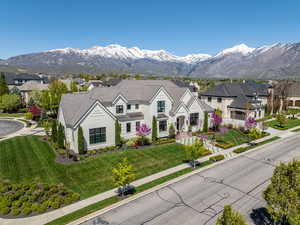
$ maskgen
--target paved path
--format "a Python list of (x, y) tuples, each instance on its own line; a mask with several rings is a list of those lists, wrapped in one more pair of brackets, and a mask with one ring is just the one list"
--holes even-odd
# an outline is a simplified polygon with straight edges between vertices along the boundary
[[(21, 219), (15, 219), (9, 220), (0, 218), (0, 224), (3, 225), (41, 225), (60, 217), (92, 204), (116, 195), (115, 189), (111, 190), (99, 194), (94, 196), (59, 209), (43, 214), (32, 217)], [(136, 181), (132, 183), (134, 186), (138, 186), (168, 175), (186, 168), (191, 166), (187, 164), (181, 164), (181, 165), (174, 167), (152, 175)], [(247, 143), (242, 145), (238, 146), (228, 149), (220, 151), (208, 156), (199, 159), (198, 161), (201, 162), (208, 160), (212, 156), (220, 154), (224, 155), (226, 159), (230, 159), (236, 155), (233, 150), (242, 146), (247, 146)], [(297, 135), (297, 133), (288, 131), (281, 131), (280, 133), (276, 133), (276, 136), (281, 136), (284, 138), (286, 138), (293, 135)], [(270, 135), (261, 139), (254, 141), (259, 142), (272, 137), (274, 135)], [(291, 130), (296, 129), (295, 127)]]
[(152, 225), (214, 225), (217, 218), (222, 212), (224, 205), (232, 204), (234, 208), (244, 215), (250, 224), (255, 224), (259, 225), (264, 224), (262, 214), (258, 214), (254, 213), (253, 209), (261, 210), (265, 203), (261, 195), (262, 192), (269, 183), (275, 167), (281, 162), (286, 162), (295, 157), (300, 157), (299, 134), (261, 147), (259, 151), (252, 151), (242, 154), (208, 169), (196, 172), (191, 175), (162, 187), (117, 207), (111, 207), (109, 210), (105, 209), (71, 224), (92, 225), (100, 224), (113, 225), (139, 225), (143, 224)]

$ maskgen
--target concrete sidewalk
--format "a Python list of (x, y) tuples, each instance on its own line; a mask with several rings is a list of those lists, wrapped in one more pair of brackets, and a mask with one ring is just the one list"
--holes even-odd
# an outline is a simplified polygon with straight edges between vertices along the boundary
[[(26, 218), (12, 219), (4, 219), (0, 218), (0, 225), (41, 225), (49, 222), (54, 220), (58, 218), (95, 203), (116, 195), (116, 188), (99, 194), (89, 198), (85, 199), (64, 207), (47, 213), (31, 217)], [(138, 180), (133, 182), (132, 185), (136, 186), (136, 187), (150, 182), (160, 178), (190, 167), (190, 165), (185, 163), (160, 172)], [(212, 156), (223, 154), (227, 159), (235, 156), (236, 154), (232, 151), (238, 148), (248, 146), (248, 144), (244, 144), (216, 152), (208, 156), (202, 157), (197, 161), (202, 162), (209, 160), (207, 159)], [(298, 134), (290, 131), (295, 129), (300, 128), (300, 126), (289, 129), (291, 130), (280, 131), (255, 141), (253, 142), (260, 142), (273, 137), (278, 136), (284, 138)]]

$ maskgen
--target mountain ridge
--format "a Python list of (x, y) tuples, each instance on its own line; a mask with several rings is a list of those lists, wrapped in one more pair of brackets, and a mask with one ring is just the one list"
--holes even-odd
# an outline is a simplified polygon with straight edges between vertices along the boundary
[(300, 43), (277, 43), (272, 45), (252, 48), (244, 44), (237, 45), (230, 48), (225, 49), (214, 55), (204, 54), (189, 54), (185, 56), (177, 56), (165, 50), (148, 50), (135, 47), (128, 48), (120, 45), (96, 46), (86, 49), (67, 48), (47, 50), (42, 52), (26, 54), (12, 57), (2, 61), (0, 59), (0, 64), (4, 64), (11, 67), (17, 67), (36, 72), (63, 73), (90, 73), (94, 74), (98, 73), (109, 72), (130, 73), (134, 74), (139, 73), (145, 75), (183, 76), (200, 77), (239, 77), (262, 78), (291, 77), (300, 77)]

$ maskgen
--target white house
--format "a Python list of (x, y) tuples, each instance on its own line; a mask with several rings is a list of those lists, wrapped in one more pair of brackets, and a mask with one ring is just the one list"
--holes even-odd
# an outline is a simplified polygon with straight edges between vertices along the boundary
[(121, 125), (121, 136), (126, 139), (136, 136), (136, 127), (143, 123), (151, 127), (154, 115), (157, 119), (158, 137), (165, 137), (169, 135), (168, 129), (172, 123), (178, 132), (187, 131), (190, 126), (193, 132), (202, 129), (204, 120), (204, 113), (213, 111), (214, 110), (196, 96), (192, 94), (189, 88), (178, 87), (174, 82), (163, 80), (124, 80), (115, 86), (111, 87), (97, 87), (86, 93), (63, 94), (60, 105), (58, 119), (61, 124), (65, 127), (66, 141), (70, 143), (71, 149), (78, 153), (77, 139), (78, 128), (82, 127), (85, 140), (85, 145), (87, 150), (100, 148), (115, 145), (115, 121), (118, 120)]

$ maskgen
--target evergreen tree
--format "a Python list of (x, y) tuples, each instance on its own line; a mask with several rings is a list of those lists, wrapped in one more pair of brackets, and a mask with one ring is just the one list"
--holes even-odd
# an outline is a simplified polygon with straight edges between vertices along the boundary
[(57, 135), (58, 135), (57, 137), (58, 147), (60, 148), (64, 148), (64, 144), (65, 138), (64, 128), (61, 123), (59, 123)]
[(175, 128), (172, 122), (169, 128), (169, 137), (171, 138), (175, 138), (175, 134), (176, 136), (175, 132)]
[(204, 121), (203, 128), (203, 132), (207, 132), (208, 130), (208, 112), (205, 112), (204, 115)]
[(121, 144), (121, 127), (117, 119), (115, 122), (115, 144), (116, 146), (120, 146)]
[(5, 76), (3, 72), (1, 72), (0, 77), (0, 96), (1, 96), (5, 94), (9, 94), (9, 90), (7, 85), (6, 83)]
[(156, 141), (157, 139), (157, 121), (155, 116), (153, 116), (152, 125), (152, 141)]
[(56, 120), (53, 120), (52, 122), (51, 135), (51, 139), (53, 143), (56, 143), (57, 141), (57, 124)]
[(234, 212), (234, 211), (230, 205), (226, 205), (228, 206), (224, 206), (224, 210), (222, 215), (217, 219), (216, 225), (247, 225), (245, 221), (241, 215), (237, 212)]
[(78, 151), (80, 154), (84, 154), (85, 152), (85, 150), (84, 141), (85, 143), (84, 138), (83, 131), (82, 127), (79, 127), (78, 132)]

